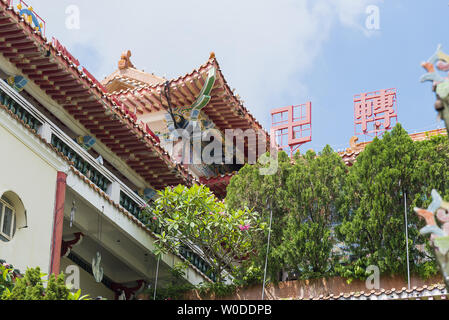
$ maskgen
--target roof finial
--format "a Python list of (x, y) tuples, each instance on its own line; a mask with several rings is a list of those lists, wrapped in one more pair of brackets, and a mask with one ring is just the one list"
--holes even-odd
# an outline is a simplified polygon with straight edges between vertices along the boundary
[(210, 54), (209, 60), (210, 59), (215, 59), (215, 52), (212, 51)]
[(131, 61), (130, 58), (132, 55), (130, 50), (129, 50), (126, 52), (122, 53), (120, 61), (118, 62), (118, 66), (120, 70), (128, 68), (134, 68), (134, 66)]
[(356, 150), (357, 148), (357, 142), (359, 139), (358, 137), (354, 136), (352, 137), (351, 137), (350, 141), (350, 145), (351, 149)]

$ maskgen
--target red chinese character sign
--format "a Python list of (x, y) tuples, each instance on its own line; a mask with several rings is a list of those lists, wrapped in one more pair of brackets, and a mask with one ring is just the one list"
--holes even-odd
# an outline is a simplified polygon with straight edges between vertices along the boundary
[(296, 106), (292, 106), (271, 110), (272, 121), (271, 136), (271, 142), (272, 146), (276, 146), (280, 149), (284, 150), (292, 156), (293, 156), (300, 146), (312, 140), (312, 129), (311, 102)]
[(382, 134), (387, 130), (391, 129), (397, 121), (396, 89), (388, 89), (374, 92), (358, 94), (354, 98), (354, 112), (355, 134), (358, 135), (373, 135), (378, 136)]

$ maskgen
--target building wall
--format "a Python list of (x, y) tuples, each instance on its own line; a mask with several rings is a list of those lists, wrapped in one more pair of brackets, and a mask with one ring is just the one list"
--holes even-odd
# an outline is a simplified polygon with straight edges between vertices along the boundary
[[(42, 151), (50, 153), (39, 141), (1, 109), (0, 116), (0, 169), (0, 196), (6, 192), (13, 193), (19, 197), (26, 213), (17, 217), (16, 232), (14, 238), (9, 242), (0, 241), (0, 258), (12, 264), (23, 273), (28, 267), (40, 267), (43, 272), (48, 273), (50, 262), (50, 253), (55, 197), (57, 169), (44, 159), (44, 155), (30, 148), (30, 142), (40, 147)], [(26, 225), (29, 228), (18, 229)]]
[[(74, 289), (81, 289), (81, 295), (89, 294), (89, 298), (93, 299), (100, 296), (109, 300), (114, 300), (115, 296), (113, 292), (108, 288), (102, 284), (96, 282), (93, 276), (80, 267), (78, 267), (79, 273), (79, 288)], [(69, 266), (76, 266), (70, 259), (63, 257), (61, 260), (61, 272), (65, 273), (67, 282), (74, 285), (74, 281), (69, 277), (74, 273), (69, 269), (66, 268)]]

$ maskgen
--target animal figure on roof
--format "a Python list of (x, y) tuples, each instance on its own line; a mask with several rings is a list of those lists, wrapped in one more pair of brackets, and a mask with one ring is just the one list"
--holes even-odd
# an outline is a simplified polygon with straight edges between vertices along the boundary
[(42, 27), (43, 27), (42, 23), (40, 23), (35, 13), (34, 12), (32, 7), (29, 7), (25, 9), (23, 9), (21, 4), (20, 3), (17, 7), (19, 10), (19, 15), (25, 19), (26, 19), (27, 23), (31, 25), (34, 25), (34, 29), (37, 31), (42, 32)]

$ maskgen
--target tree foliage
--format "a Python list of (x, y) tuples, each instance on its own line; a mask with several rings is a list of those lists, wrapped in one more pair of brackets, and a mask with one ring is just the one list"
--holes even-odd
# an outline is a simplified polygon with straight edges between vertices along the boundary
[[(28, 268), (24, 276), (22, 277), (16, 277), (15, 281), (9, 281), (9, 285), (4, 287), (0, 300), (87, 300), (87, 296), (81, 296), (81, 289), (74, 293), (73, 294), (65, 284), (64, 274), (60, 274), (57, 278), (53, 273), (50, 277), (48, 281), (44, 280), (46, 274), (42, 273), (39, 267), (36, 268)], [(46, 287), (43, 285), (46, 281)]]
[(2, 260), (1, 262), (0, 260), (0, 297), (1, 297), (4, 291), (7, 290), (11, 290), (14, 286), (14, 281), (15, 273), (13, 267)]
[[(245, 165), (231, 180), (227, 190), (226, 202), (230, 208), (234, 210), (243, 206), (253, 209), (260, 213), (263, 222), (269, 225), (271, 212), (273, 217), (271, 231), (271, 240), (268, 261), (267, 271), (271, 279), (277, 279), (283, 267), (278, 258), (277, 251), (278, 247), (282, 245), (282, 235), (288, 219), (288, 214), (291, 210), (291, 199), (288, 194), (287, 181), (291, 168), (291, 161), (285, 152), (281, 152), (278, 156), (278, 169), (276, 175), (261, 175), (259, 169), (261, 168), (260, 164), (252, 165)], [(263, 273), (263, 269), (267, 247), (268, 229), (256, 238), (255, 252), (251, 259), (243, 263), (241, 273), (243, 276), (248, 272), (245, 270), (251, 270), (251, 277), (246, 276), (245, 282), (249, 284), (262, 281)]]
[(302, 157), (297, 156), (287, 179), (287, 191), (290, 198), (291, 208), (282, 237), (282, 244), (275, 253), (279, 259), (283, 260), (288, 269), (299, 273), (301, 278), (320, 277), (333, 271), (335, 259), (333, 249), (336, 244), (333, 234), (333, 227), (340, 222), (338, 211), (342, 196), (342, 189), (345, 183), (347, 169), (342, 160), (330, 147), (326, 146), (318, 156), (315, 152), (309, 151)]
[[(426, 278), (436, 273), (436, 267), (428, 250), (423, 250), (427, 244), (426, 238), (419, 236), (419, 230), (424, 224), (413, 211), (413, 207), (427, 207), (432, 200), (428, 198), (432, 189), (436, 189), (449, 200), (449, 142), (447, 137), (437, 136), (424, 141), (413, 141), (399, 123), (390, 133), (385, 133), (382, 139), (375, 138), (360, 154), (352, 167), (346, 167), (338, 154), (328, 146), (318, 155), (310, 151), (303, 156), (296, 155), (293, 165), (285, 153), (279, 153), (279, 170), (275, 176), (260, 176), (258, 165), (247, 165), (231, 180), (226, 200), (230, 208), (237, 208), (242, 204), (261, 213), (263, 221), (268, 222), (270, 214), (270, 204), (273, 211), (272, 246), (268, 258), (268, 267), (272, 280), (277, 280), (281, 271), (298, 271), (299, 278), (327, 277), (337, 275), (349, 278), (366, 278), (366, 268), (371, 265), (377, 265), (383, 273), (400, 275), (407, 272), (404, 208), (406, 196), (407, 202), (410, 262), (411, 272)], [(249, 270), (260, 279), (260, 272), (265, 262), (267, 231), (263, 237), (258, 238), (258, 254), (245, 264), (242, 272)]]
[(192, 247), (199, 249), (198, 253), (202, 253), (205, 260), (213, 269), (218, 281), (222, 281), (223, 271), (233, 273), (233, 264), (247, 257), (253, 250), (254, 237), (264, 228), (264, 224), (259, 221), (259, 214), (242, 206), (239, 210), (231, 210), (225, 203), (218, 200), (207, 187), (195, 185), (190, 188), (180, 185), (173, 188), (169, 187), (159, 192), (159, 198), (145, 211), (148, 219), (158, 222), (161, 230), (157, 242), (161, 252), (167, 248), (177, 251), (182, 246), (188, 244)]
[[(381, 140), (376, 138), (360, 155), (349, 173), (344, 193), (345, 199), (342, 212), (347, 216), (338, 231), (341, 238), (350, 249), (352, 263), (341, 268), (342, 274), (347, 277), (365, 277), (365, 269), (370, 265), (377, 265), (382, 273), (406, 275), (407, 267), (405, 229), (405, 206), (407, 210), (408, 224), (410, 262), (411, 272), (426, 276), (430, 275), (436, 271), (432, 262), (426, 259), (426, 253), (418, 247), (426, 242), (419, 234), (419, 229), (422, 224), (413, 212), (414, 207), (428, 205), (427, 197), (430, 193), (432, 188), (442, 188), (443, 177), (448, 171), (447, 155), (436, 153), (434, 149), (445, 141), (437, 138), (433, 140), (421, 142), (414, 142), (399, 123), (390, 133), (386, 133)], [(430, 173), (434, 170), (439, 171), (440, 175)], [(440, 162), (446, 162), (445, 168)], [(443, 175), (441, 170), (446, 171)]]
[[(317, 277), (325, 275), (333, 268), (333, 256), (332, 251), (334, 244), (333, 225), (337, 223), (339, 218), (337, 208), (340, 204), (341, 192), (347, 170), (342, 159), (327, 145), (319, 155), (312, 151), (307, 152), (304, 156), (296, 155), (293, 163), (284, 151), (279, 154), (279, 168), (276, 175), (260, 176), (259, 167), (247, 165), (232, 179), (227, 191), (227, 200), (230, 206), (237, 207), (243, 203), (250, 207), (255, 206), (263, 215), (264, 221), (268, 221), (270, 216), (270, 209), (273, 209), (273, 218), (271, 242), (271, 248), (268, 259), (268, 270), (271, 279), (275, 281), (280, 278), (280, 272), (285, 271), (299, 273), (301, 278)], [(250, 264), (244, 267), (254, 270), (256, 265), (262, 265), (265, 259), (267, 242), (267, 233), (264, 237), (259, 239), (259, 255), (252, 260)]]

